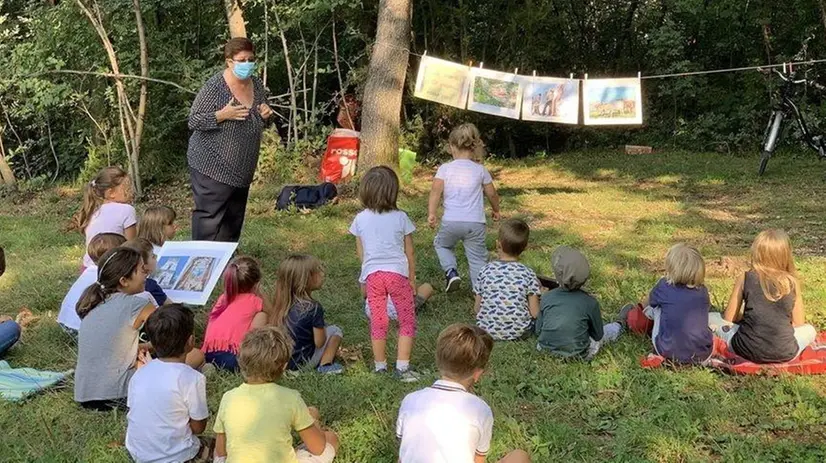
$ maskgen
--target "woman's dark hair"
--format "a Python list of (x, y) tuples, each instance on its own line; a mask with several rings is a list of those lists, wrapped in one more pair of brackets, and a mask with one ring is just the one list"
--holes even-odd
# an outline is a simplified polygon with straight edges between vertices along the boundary
[(145, 330), (158, 358), (176, 357), (185, 354), (187, 342), (194, 332), (194, 315), (191, 310), (180, 304), (171, 304), (158, 309), (149, 316), (145, 324)]
[(378, 213), (382, 213), (397, 210), (397, 200), (399, 188), (399, 181), (398, 177), (394, 171), (388, 167), (384, 166), (379, 166), (369, 169), (362, 179), (359, 190), (359, 198), (362, 204), (365, 208)]
[(231, 38), (225, 45), (224, 48), (224, 55), (225, 59), (231, 59), (239, 53), (245, 51), (250, 52), (254, 54), (255, 50), (254, 44), (249, 39), (241, 37)]
[(130, 248), (122, 247), (116, 247), (105, 253), (99, 260), (97, 281), (84, 290), (76, 306), (77, 315), (82, 319), (109, 296), (119, 290), (121, 278), (128, 278), (138, 270), (143, 260), (140, 252)]

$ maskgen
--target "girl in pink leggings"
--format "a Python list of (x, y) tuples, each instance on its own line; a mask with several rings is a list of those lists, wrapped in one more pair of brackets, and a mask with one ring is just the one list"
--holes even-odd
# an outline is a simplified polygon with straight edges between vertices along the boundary
[(387, 300), (389, 296), (397, 310), (399, 327), (398, 358), (395, 367), (395, 376), (403, 382), (416, 382), (420, 377), (410, 367), (409, 361), (416, 329), (416, 322), (414, 305), (415, 269), (412, 235), (415, 227), (405, 212), (398, 210), (397, 203), (399, 181), (394, 171), (387, 167), (379, 166), (369, 170), (362, 179), (358, 196), (365, 209), (356, 216), (350, 228), (350, 233), (356, 236), (357, 252), (362, 263), (360, 282), (366, 294), (370, 315), (371, 338), (376, 372), (387, 372), (386, 349), (386, 339), (389, 323), (387, 311)]

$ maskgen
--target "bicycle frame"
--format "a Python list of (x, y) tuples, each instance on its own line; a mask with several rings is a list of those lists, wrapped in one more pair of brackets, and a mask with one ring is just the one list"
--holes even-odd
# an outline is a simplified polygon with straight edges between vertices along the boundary
[(781, 91), (781, 101), (777, 110), (783, 111), (784, 115), (794, 117), (805, 141), (809, 146), (819, 152), (821, 148), (819, 144), (815, 142), (810, 132), (807, 124), (798, 106), (792, 99), (794, 92), (794, 73), (790, 74)]

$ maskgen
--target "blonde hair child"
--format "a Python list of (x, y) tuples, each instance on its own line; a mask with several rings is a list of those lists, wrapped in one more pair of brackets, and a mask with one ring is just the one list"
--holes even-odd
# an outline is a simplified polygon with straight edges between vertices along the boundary
[[(85, 235), (85, 243), (87, 248), (93, 236), (103, 233), (114, 233), (123, 235), (128, 241), (136, 236), (137, 217), (134, 207), (130, 204), (133, 200), (133, 191), (132, 182), (127, 173), (117, 166), (111, 166), (102, 169), (92, 181), (85, 185), (83, 195), (83, 204), (73, 219), (74, 226)], [(94, 262), (87, 252), (83, 259), (83, 268), (93, 266)]]
[(397, 378), (405, 382), (418, 381), (418, 375), (410, 369), (409, 361), (416, 329), (414, 301), (415, 275), (415, 262), (412, 237), (415, 227), (407, 214), (397, 208), (399, 181), (394, 171), (384, 165), (370, 169), (361, 180), (359, 197), (364, 208), (355, 218), (348, 231), (356, 237), (356, 251), (363, 265), (359, 280), (366, 295), (370, 312), (370, 326), (373, 352), (376, 372), (387, 372), (386, 339), (389, 323), (386, 300), (389, 296), (397, 310), (399, 325), (398, 355), (395, 372)]
[(498, 220), (500, 216), (499, 197), (490, 174), (485, 167), (480, 164), (484, 146), (477, 128), (472, 124), (463, 124), (453, 130), (449, 137), (448, 149), (454, 160), (440, 166), (433, 180), (428, 205), (428, 222), (431, 227), (436, 227), (439, 203), (444, 195), (444, 212), (439, 230), (434, 240), (434, 247), (445, 276), (445, 290), (449, 292), (457, 289), (461, 281), (454, 249), (459, 242), (463, 242), (469, 269), (471, 284), (476, 287), (480, 270), (487, 262), (488, 253), (485, 242), (486, 232), (486, 221), (483, 195), (491, 204), (493, 220)]
[(306, 368), (315, 368), (322, 373), (338, 374), (343, 371), (342, 366), (334, 362), (344, 334), (338, 326), (326, 324), (324, 308), (312, 297), (312, 293), (323, 286), (325, 275), (321, 262), (311, 255), (294, 254), (286, 258), (279, 266), (275, 292), (270, 311), (271, 324), (287, 329), (293, 340), (293, 352), (288, 367), (291, 371)]
[(760, 232), (751, 246), (751, 264), (749, 270), (737, 278), (728, 305), (722, 317), (710, 317), (710, 325), (717, 335), (724, 339), (735, 353), (755, 363), (777, 363), (791, 360), (816, 339), (817, 333), (813, 326), (805, 323), (805, 315), (800, 285), (798, 281), (789, 236), (782, 230), (771, 229)]
[(171, 207), (165, 206), (153, 206), (146, 209), (140, 219), (137, 229), (137, 237), (145, 239), (152, 243), (155, 249), (156, 255), (167, 240), (173, 239), (177, 231), (177, 227), (175, 223), (177, 216), (176, 212)]
[[(698, 249), (684, 243), (680, 243), (671, 247), (665, 256), (666, 276), (660, 279), (639, 307), (627, 306), (620, 312), (621, 323), (627, 323), (628, 312), (644, 307), (644, 317), (653, 321), (650, 332), (655, 352), (671, 361), (684, 364), (703, 363), (711, 356), (713, 348), (713, 338), (708, 326), (710, 304), (709, 293), (704, 285), (705, 267), (703, 258)], [(632, 327), (633, 331), (647, 331)]]
[[(240, 347), (239, 364), (245, 383), (223, 394), (213, 429), (216, 435), (215, 463), (225, 463), (229, 457), (232, 461), (262, 461), (273, 462), (296, 461), (300, 463), (331, 463), (338, 449), (338, 436), (331, 431), (322, 431), (318, 410), (307, 406), (298, 391), (281, 386), (277, 382), (282, 376), (292, 355), (292, 340), (281, 328), (269, 326), (250, 331), (244, 338)], [(302, 442), (298, 448), (293, 449), (291, 431), (296, 431)]]

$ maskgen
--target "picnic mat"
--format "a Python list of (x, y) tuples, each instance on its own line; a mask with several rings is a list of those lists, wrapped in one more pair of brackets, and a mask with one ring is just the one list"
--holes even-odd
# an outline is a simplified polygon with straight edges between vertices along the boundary
[[(705, 365), (730, 374), (745, 375), (755, 375), (759, 374), (768, 375), (788, 374), (801, 375), (813, 375), (826, 374), (826, 332), (819, 332), (814, 343), (804, 349), (798, 357), (787, 362), (772, 364), (757, 364), (738, 356), (732, 351), (728, 347), (722, 339), (715, 337), (713, 354)], [(650, 369), (661, 367), (667, 360), (663, 357), (653, 353), (640, 360), (641, 367)]]
[(0, 398), (13, 402), (20, 401), (29, 396), (42, 390), (52, 387), (61, 382), (73, 373), (73, 370), (63, 372), (43, 371), (30, 368), (12, 368), (7, 361), (0, 361)]

